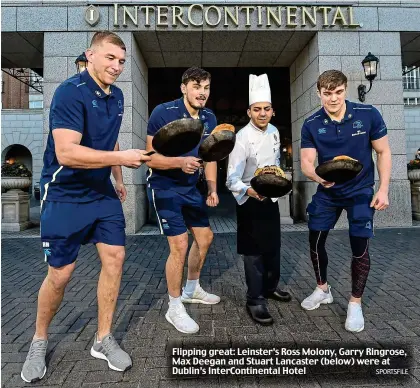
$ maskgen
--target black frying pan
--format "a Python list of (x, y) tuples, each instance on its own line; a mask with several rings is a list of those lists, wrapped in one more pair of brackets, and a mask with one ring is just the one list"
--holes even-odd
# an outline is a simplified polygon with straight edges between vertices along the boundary
[(225, 159), (232, 151), (235, 145), (236, 137), (235, 133), (227, 130), (223, 130), (209, 135), (201, 144), (199, 148), (199, 156), (202, 160), (206, 162), (219, 161)]
[[(157, 132), (153, 138), (152, 145), (156, 152), (165, 156), (172, 157), (182, 155), (194, 149), (200, 142), (203, 132), (203, 125), (200, 120), (188, 118), (184, 118), (182, 119), (176, 120), (169, 123), (164, 126)], [(147, 155), (152, 153), (150, 151)]]
[(259, 195), (270, 198), (278, 198), (283, 196), (287, 194), (292, 188), (292, 182), (282, 177), (277, 176), (273, 174), (263, 174), (255, 177), (251, 179), (251, 186)]
[(330, 160), (318, 166), (315, 170), (316, 174), (326, 181), (330, 182), (334, 182), (337, 184), (341, 184), (349, 181), (357, 176), (362, 170), (363, 166), (360, 162), (353, 160)]

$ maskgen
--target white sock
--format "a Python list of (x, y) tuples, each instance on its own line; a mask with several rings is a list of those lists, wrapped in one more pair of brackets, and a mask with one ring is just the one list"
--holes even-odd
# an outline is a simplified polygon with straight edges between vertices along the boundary
[(184, 292), (188, 294), (188, 295), (192, 295), (194, 292), (196, 288), (199, 284), (199, 279), (193, 280), (188, 280), (188, 278), (185, 286), (184, 291)]
[(172, 297), (170, 294), (169, 297), (169, 308), (177, 306), (177, 305), (183, 303), (181, 302), (181, 298), (180, 296), (178, 297)]

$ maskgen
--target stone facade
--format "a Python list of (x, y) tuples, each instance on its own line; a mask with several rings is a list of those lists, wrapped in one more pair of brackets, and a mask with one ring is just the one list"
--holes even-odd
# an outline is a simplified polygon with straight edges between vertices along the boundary
[[(118, 23), (115, 23), (115, 8), (111, 5), (99, 5), (100, 19), (96, 25), (90, 26), (85, 19), (86, 7), (63, 0), (52, 6), (36, 0), (31, 8), (17, 0), (5, 0), (2, 9), (2, 30), (11, 40), (23, 35), (26, 40), (43, 38), (44, 98), (44, 144), (48, 130), (48, 118), (51, 99), (57, 86), (76, 71), (74, 61), (88, 46), (94, 32), (103, 29), (113, 30), (121, 36), (127, 45), (127, 58), (126, 67), (117, 84), (123, 90), (125, 97), (125, 112), (119, 140), (121, 149), (145, 147), (148, 113), (148, 67), (184, 67), (195, 65), (206, 67), (288, 67), (290, 71), (291, 119), (294, 177), (293, 212), (296, 219), (306, 218), (305, 208), (316, 188), (315, 184), (307, 180), (300, 171), (300, 132), (304, 119), (320, 107), (316, 92), (316, 80), (319, 74), (328, 69), (340, 69), (349, 76), (349, 99), (357, 101), (357, 85), (366, 83), (360, 63), (370, 50), (380, 59), (379, 73), (365, 102), (375, 105), (382, 113), (388, 126), (393, 162), (391, 189), (391, 208), (377, 216), (377, 224), (390, 226), (411, 225), (409, 189), (405, 164), (407, 156), (405, 127), (409, 131), (416, 118), (408, 109), (404, 118), (403, 95), (401, 77), (402, 59), (401, 32), (419, 34), (420, 5), (408, 0), (388, 0), (379, 4), (372, 0), (353, 1), (353, 17), (359, 26), (333, 22), (333, 14), (329, 15), (327, 28), (320, 11), (314, 24), (303, 22), (303, 10), (301, 5), (294, 7), (286, 0), (270, 1), (257, 1), (255, 6), (246, 7), (245, 1), (217, 3), (207, 0), (192, 9), (188, 2), (158, 1), (162, 8), (154, 7), (149, 19), (149, 24), (145, 26), (145, 12), (139, 8), (138, 19), (134, 23), (136, 6), (145, 7), (146, 2), (129, 0), (117, 8)], [(145, 189), (145, 166), (138, 170), (122, 169), (129, 196), (124, 206), (127, 222), (127, 232), (136, 232), (146, 222), (147, 204)], [(197, 22), (205, 11), (204, 25), (174, 23), (177, 11)], [(227, 9), (233, 16), (238, 5), (238, 26), (231, 20), (226, 24), (226, 12), (217, 24), (217, 12)], [(271, 15), (271, 27), (266, 22), (269, 12), (274, 12), (281, 6), (283, 21), (278, 24)], [(336, 0), (332, 7), (341, 6), (345, 17), (350, 22), (349, 2)], [(23, 142), (20, 132), (12, 129), (6, 135)], [(309, 13), (311, 5), (321, 6), (328, 2), (315, 0), (306, 7)], [(157, 12), (166, 13), (165, 8), (169, 11), (167, 18), (158, 16)], [(8, 58), (19, 60), (12, 51)], [(297, 18), (288, 17), (295, 12), (298, 8)], [(407, 131), (407, 139), (411, 145), (411, 134)]]
[(43, 149), (43, 139), (42, 135), (43, 119), (43, 110), (18, 110), (2, 110), (1, 120), (2, 128), (2, 139), (1, 143), (2, 161), (3, 162), (5, 151), (14, 145), (21, 145), (26, 147), (31, 152), (32, 158), (32, 171), (33, 175), (32, 184), (36, 184), (39, 180), (42, 168)]

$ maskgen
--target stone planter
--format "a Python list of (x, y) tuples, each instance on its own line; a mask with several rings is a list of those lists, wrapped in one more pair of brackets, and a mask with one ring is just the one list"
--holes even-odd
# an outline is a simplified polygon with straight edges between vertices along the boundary
[(6, 190), (19, 190), (26, 189), (30, 187), (32, 182), (31, 178), (27, 177), (2, 177), (1, 180), (1, 185), (2, 189)]
[(410, 180), (411, 184), (411, 193), (412, 211), (413, 219), (416, 220), (420, 220), (420, 169), (415, 169), (417, 170), (409, 170), (408, 173), (408, 179)]

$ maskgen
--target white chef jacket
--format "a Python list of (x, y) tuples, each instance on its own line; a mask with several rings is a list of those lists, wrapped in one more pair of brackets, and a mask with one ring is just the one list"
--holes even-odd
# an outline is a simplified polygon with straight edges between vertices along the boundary
[[(235, 146), (229, 157), (227, 180), (226, 184), (228, 188), (233, 194), (239, 205), (245, 203), (249, 197), (246, 193), (247, 189), (251, 187), (250, 182), (257, 168), (273, 165), (280, 166), (280, 138), (279, 133), (276, 127), (270, 124), (265, 131), (260, 130), (251, 122), (243, 128), (237, 133)], [(279, 198), (272, 198), (272, 202), (276, 202)]]

